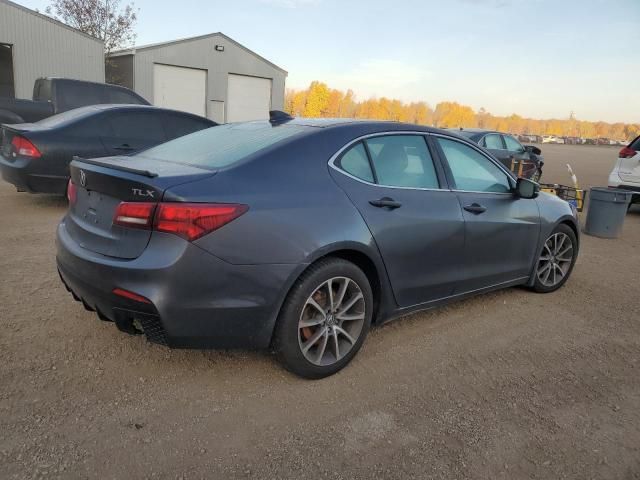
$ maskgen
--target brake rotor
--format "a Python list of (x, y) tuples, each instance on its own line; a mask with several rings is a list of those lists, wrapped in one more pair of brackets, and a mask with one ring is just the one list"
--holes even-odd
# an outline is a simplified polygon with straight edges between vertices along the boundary
[[(326, 292), (320, 291), (316, 291), (312, 297), (321, 307), (326, 308), (327, 296)], [(305, 327), (301, 329), (303, 340), (308, 340), (313, 334), (315, 330), (311, 327)]]

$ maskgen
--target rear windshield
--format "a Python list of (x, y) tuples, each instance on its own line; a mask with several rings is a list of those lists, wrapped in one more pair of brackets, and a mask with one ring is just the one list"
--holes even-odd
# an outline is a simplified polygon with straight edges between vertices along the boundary
[(634, 140), (632, 141), (629, 147), (630, 148), (637, 151), (640, 151), (640, 136), (639, 136)]
[(220, 168), (228, 166), (278, 142), (306, 131), (310, 128), (300, 125), (289, 125), (273, 126), (267, 122), (248, 122), (222, 125), (206, 129), (168, 142), (142, 152), (139, 157), (161, 160), (208, 168)]
[(455, 129), (450, 129), (452, 132), (463, 137), (476, 141), (478, 137), (482, 135), (481, 133), (463, 130)]
[(96, 112), (94, 107), (88, 106), (90, 107), (83, 107), (68, 111), (43, 119), (36, 123), (41, 126), (51, 128), (61, 126), (73, 122)]

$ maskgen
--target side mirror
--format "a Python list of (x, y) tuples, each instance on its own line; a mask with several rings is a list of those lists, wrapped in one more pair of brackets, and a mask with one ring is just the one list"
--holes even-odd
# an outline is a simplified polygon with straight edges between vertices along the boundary
[(532, 199), (537, 197), (540, 190), (539, 185), (535, 182), (531, 180), (520, 177), (517, 180), (515, 191), (516, 195), (521, 198), (528, 199)]
[(527, 145), (526, 147), (525, 145), (525, 150), (530, 153), (532, 153), (536, 155), (541, 155), (542, 152), (541, 151), (538, 147), (531, 145)]

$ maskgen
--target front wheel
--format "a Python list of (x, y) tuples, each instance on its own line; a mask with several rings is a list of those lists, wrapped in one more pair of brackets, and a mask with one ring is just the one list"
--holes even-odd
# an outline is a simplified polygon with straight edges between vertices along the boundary
[(565, 224), (560, 224), (546, 240), (541, 253), (536, 264), (535, 279), (533, 290), (540, 293), (548, 293), (559, 289), (568, 279), (574, 267), (578, 251), (578, 245), (576, 236), (573, 230)]
[(294, 373), (305, 378), (318, 379), (334, 374), (346, 366), (358, 352), (368, 332), (372, 320), (373, 300), (371, 287), (365, 274), (353, 263), (337, 258), (327, 258), (313, 265), (300, 277), (290, 292), (279, 316), (274, 341), (275, 349), (285, 367)]

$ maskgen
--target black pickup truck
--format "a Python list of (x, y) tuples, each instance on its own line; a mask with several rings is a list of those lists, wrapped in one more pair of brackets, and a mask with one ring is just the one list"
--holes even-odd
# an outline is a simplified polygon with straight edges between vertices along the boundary
[(33, 93), (33, 100), (19, 99), (0, 97), (0, 124), (32, 123), (59, 113), (85, 106), (99, 104), (127, 104), (150, 105), (143, 97), (124, 87), (113, 85), (71, 79), (50, 77), (52, 78), (40, 78), (35, 81)]

